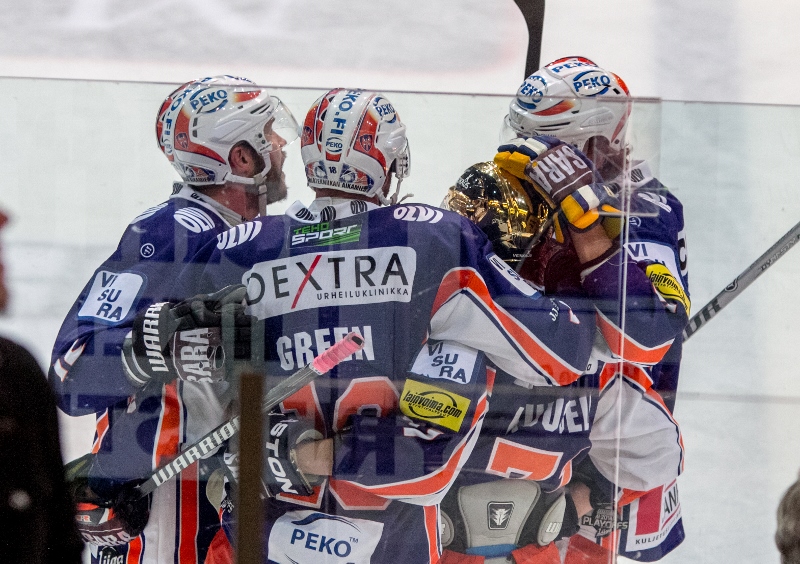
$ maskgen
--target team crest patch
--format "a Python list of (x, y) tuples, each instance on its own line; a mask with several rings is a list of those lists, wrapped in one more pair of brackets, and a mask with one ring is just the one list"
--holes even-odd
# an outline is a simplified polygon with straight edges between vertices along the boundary
[(359, 142), (362, 148), (367, 152), (371, 151), (373, 144), (373, 136), (370, 134), (364, 134), (359, 137)]
[(433, 423), (458, 432), (467, 413), (470, 403), (469, 399), (438, 387), (408, 379), (401, 394), (400, 403), (401, 412), (408, 417)]

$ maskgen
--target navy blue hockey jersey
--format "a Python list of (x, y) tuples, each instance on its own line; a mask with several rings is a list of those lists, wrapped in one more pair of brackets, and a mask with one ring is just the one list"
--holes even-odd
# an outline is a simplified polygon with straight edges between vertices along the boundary
[[(570, 302), (546, 298), (495, 256), (484, 234), (462, 216), (423, 205), (403, 205), (381, 208), (361, 201), (319, 199), (308, 209), (294, 205), (284, 217), (261, 218), (223, 233), (205, 272), (203, 286), (206, 291), (240, 282), (248, 287), (249, 312), (265, 323), (267, 371), (270, 376), (288, 376), (352, 330), (365, 337), (365, 349), (283, 402), (281, 409), (311, 419), (324, 436), (335, 438), (335, 458), (332, 475), (309, 497), (282, 495), (268, 505), (269, 562), (336, 561), (319, 539), (342, 539), (349, 531), (360, 530), (358, 562), (436, 562), (438, 558), (438, 504), (472, 450), (483, 420), (493, 373), (479, 360), (483, 356), (535, 386), (551, 387), (570, 384), (578, 378), (588, 364), (595, 328), (595, 306), (591, 298)], [(340, 550), (356, 550), (354, 542)], [(453, 344), (443, 349), (440, 340)]]

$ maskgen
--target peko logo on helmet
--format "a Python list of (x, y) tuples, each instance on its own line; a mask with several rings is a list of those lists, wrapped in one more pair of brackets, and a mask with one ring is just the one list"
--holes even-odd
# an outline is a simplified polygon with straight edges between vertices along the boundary
[(380, 117), (389, 123), (394, 123), (397, 118), (395, 110), (392, 104), (385, 98), (381, 96), (376, 96), (373, 101), (373, 105)]
[(529, 109), (535, 109), (547, 92), (547, 84), (543, 77), (536, 74), (529, 76), (518, 91), (518, 102), (520, 106)]
[(228, 93), (223, 89), (218, 89), (214, 91), (210, 89), (203, 89), (193, 94), (190, 99), (190, 106), (198, 113), (210, 113), (218, 110), (224, 107), (228, 102)]
[(326, 152), (330, 154), (340, 154), (343, 149), (343, 142), (341, 137), (336, 136), (330, 137), (326, 140), (325, 145)]
[(572, 78), (572, 85), (576, 93), (585, 96), (595, 96), (605, 94), (612, 85), (612, 78), (602, 70), (597, 69), (580, 73)]

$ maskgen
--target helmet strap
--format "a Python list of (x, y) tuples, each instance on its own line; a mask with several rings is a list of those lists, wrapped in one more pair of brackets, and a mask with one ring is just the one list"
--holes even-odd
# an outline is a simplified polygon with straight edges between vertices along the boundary
[(413, 196), (413, 194), (409, 193), (398, 199), (401, 184), (403, 179), (397, 176), (397, 184), (394, 193), (389, 197), (383, 194), (383, 191), (379, 191), (377, 195), (379, 200), (383, 206), (389, 206), (398, 204), (408, 198)]

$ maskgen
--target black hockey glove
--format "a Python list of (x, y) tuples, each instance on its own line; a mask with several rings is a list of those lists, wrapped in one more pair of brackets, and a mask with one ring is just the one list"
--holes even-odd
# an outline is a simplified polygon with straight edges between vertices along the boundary
[(271, 413), (265, 417), (265, 430), (264, 434), (265, 446), (263, 453), (263, 484), (265, 492), (268, 496), (273, 497), (281, 493), (307, 496), (313, 493), (312, 485), (319, 477), (312, 475), (306, 476), (297, 467), (295, 455), (295, 448), (304, 442), (323, 439), (322, 434), (314, 429), (310, 424), (283, 414)]
[(151, 496), (142, 497), (133, 482), (114, 488), (113, 493), (102, 497), (91, 491), (88, 484), (88, 473), (94, 457), (91, 453), (66, 464), (65, 472), (69, 490), (75, 504), (77, 528), (85, 542), (99, 546), (116, 546), (128, 543), (139, 535), (144, 529), (149, 519)]
[(251, 316), (245, 314), (243, 300), (247, 294), (244, 285), (231, 285), (215, 293), (198, 295), (176, 304), (165, 302), (153, 304), (136, 316), (132, 329), (124, 341), (122, 352), (122, 362), (129, 380), (135, 385), (140, 387), (152, 382), (166, 383), (178, 378), (182, 380), (197, 382), (219, 382), (225, 379), (226, 348), (222, 338), (227, 335), (223, 327), (232, 329), (233, 339), (233, 351), (235, 359), (250, 359)]

